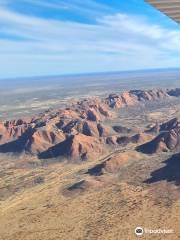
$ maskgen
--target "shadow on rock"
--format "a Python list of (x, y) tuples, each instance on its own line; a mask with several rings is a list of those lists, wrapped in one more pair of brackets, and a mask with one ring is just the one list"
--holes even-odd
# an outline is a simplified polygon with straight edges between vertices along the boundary
[(151, 183), (153, 183), (158, 182), (164, 180), (165, 180), (168, 182), (174, 182), (178, 187), (180, 184), (180, 153), (174, 155), (173, 156), (165, 161), (163, 162), (167, 165), (151, 173), (151, 178), (150, 178), (143, 182), (150, 184)]
[(34, 131), (34, 129), (30, 128), (28, 129), (17, 139), (13, 141), (5, 143), (1, 145), (0, 146), (0, 153), (20, 153), (27, 150), (28, 146), (28, 142), (29, 138), (33, 135)]

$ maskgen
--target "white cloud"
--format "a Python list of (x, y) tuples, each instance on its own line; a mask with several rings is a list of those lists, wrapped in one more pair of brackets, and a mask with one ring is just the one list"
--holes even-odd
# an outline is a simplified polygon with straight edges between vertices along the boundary
[[(180, 50), (180, 30), (171, 30), (158, 25), (151, 24), (142, 16), (123, 14), (108, 15), (97, 19), (95, 24), (86, 24), (69, 21), (63, 21), (30, 16), (25, 15), (12, 11), (4, 7), (0, 7), (0, 35), (14, 36), (11, 38), (0, 38), (0, 51), (1, 76), (54, 74), (63, 73), (99, 71), (122, 70), (141, 68), (162, 67), (177, 67), (179, 58), (175, 56)], [(23, 39), (19, 42), (13, 38), (15, 36)]]
[[(115, 9), (112, 8), (104, 3), (98, 3), (97, 1), (93, 0), (84, 0), (86, 1), (78, 0), (69, 0), (71, 1), (63, 0), (16, 0), (16, 4), (19, 5), (23, 5), (28, 7), (30, 6), (42, 8), (43, 10), (46, 9), (52, 10), (57, 12), (58, 10), (61, 14), (61, 11), (69, 12), (70, 13), (74, 13), (77, 15), (83, 16), (86, 18), (93, 18), (96, 16), (102, 16), (105, 14), (115, 12)], [(11, 5), (14, 0), (1, 0), (5, 2), (7, 6), (11, 6)]]

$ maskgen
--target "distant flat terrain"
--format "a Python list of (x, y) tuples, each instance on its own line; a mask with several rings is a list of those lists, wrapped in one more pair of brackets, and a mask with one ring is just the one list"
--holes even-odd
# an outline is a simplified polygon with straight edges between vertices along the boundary
[(169, 70), (159, 70), (128, 72), (123, 72), (91, 74), (65, 76), (47, 77), (38, 77), (23, 79), (14, 79), (8, 80), (8, 86), (7, 84), (7, 80), (0, 80), (0, 106), (1, 104), (0, 113), (0, 119), (10, 119), (34, 114), (48, 109), (52, 107), (55, 108), (80, 98), (85, 98), (91, 96), (104, 96), (112, 92), (121, 92), (132, 89), (164, 88), (170, 88), (179, 87), (180, 83), (180, 69), (171, 69)]

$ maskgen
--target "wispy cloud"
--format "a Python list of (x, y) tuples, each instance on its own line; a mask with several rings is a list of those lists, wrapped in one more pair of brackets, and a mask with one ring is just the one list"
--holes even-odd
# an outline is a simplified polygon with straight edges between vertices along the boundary
[[(31, 0), (16, 0), (16, 5), (23, 5), (26, 7), (34, 7), (55, 11), (61, 13), (62, 13), (62, 11), (73, 14), (77, 15), (82, 16), (88, 19), (88, 18), (92, 19), (95, 17), (99, 16), (103, 16), (104, 14), (111, 13), (115, 12), (115, 9), (105, 4), (99, 3), (97, 1), (93, 0), (88, 0), (84, 1), (78, 0)], [(7, 3), (5, 4), (10, 7), (11, 7), (13, 2), (12, 0), (2, 0)]]
[(88, 9), (92, 9), (96, 11), (100, 10), (104, 11), (108, 11), (114, 9), (104, 4), (99, 3), (93, 0), (85, 0), (87, 1), (75, 0), (68, 1), (66, 0), (50, 0), (52, 1), (46, 0), (20, 0), (22, 3), (22, 1), (28, 3), (36, 5), (43, 7), (51, 8), (55, 8), (76, 9), (82, 9), (80, 10)]
[[(65, 73), (98, 71), (119, 70), (154, 67), (163, 67), (178, 66), (179, 57), (177, 55), (180, 50), (180, 30), (172, 30), (161, 26), (152, 24), (143, 16), (126, 14), (122, 13), (99, 16), (94, 19), (94, 23), (90, 24), (81, 23), (74, 21), (64, 21), (35, 16), (26, 15), (9, 9), (7, 5), (0, 6), (0, 64), (2, 68), (1, 76), (30, 75), (37, 75)], [(64, 3), (63, 7), (72, 7), (69, 2), (61, 1), (45, 1), (37, 0), (35, 4), (44, 4), (44, 6), (52, 8), (57, 4)], [(91, 9), (95, 8), (98, 9), (102, 8), (106, 9), (108, 7), (93, 1), (87, 0), (87, 6), (91, 4)], [(77, 5), (84, 9), (85, 3), (81, 5), (79, 0), (70, 2)], [(33, 4), (34, 0), (25, 0)]]

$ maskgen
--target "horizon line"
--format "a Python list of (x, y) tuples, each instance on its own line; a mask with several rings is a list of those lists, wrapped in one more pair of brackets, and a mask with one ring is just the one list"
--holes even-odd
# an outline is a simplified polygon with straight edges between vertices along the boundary
[(68, 73), (52, 75), (42, 75), (24, 76), (9, 77), (1, 78), (0, 76), (0, 81), (5, 80), (15, 80), (19, 79), (21, 80), (25, 79), (29, 79), (40, 78), (38, 79), (45, 78), (49, 78), (64, 77), (68, 77), (85, 76), (92, 75), (110, 74), (125, 73), (142, 72), (155, 71), (159, 71), (176, 70), (180, 70), (180, 67), (168, 67), (170, 68), (165, 67), (163, 68), (153, 68), (139, 69), (121, 70), (114, 71), (94, 72), (86, 72), (72, 73)]

